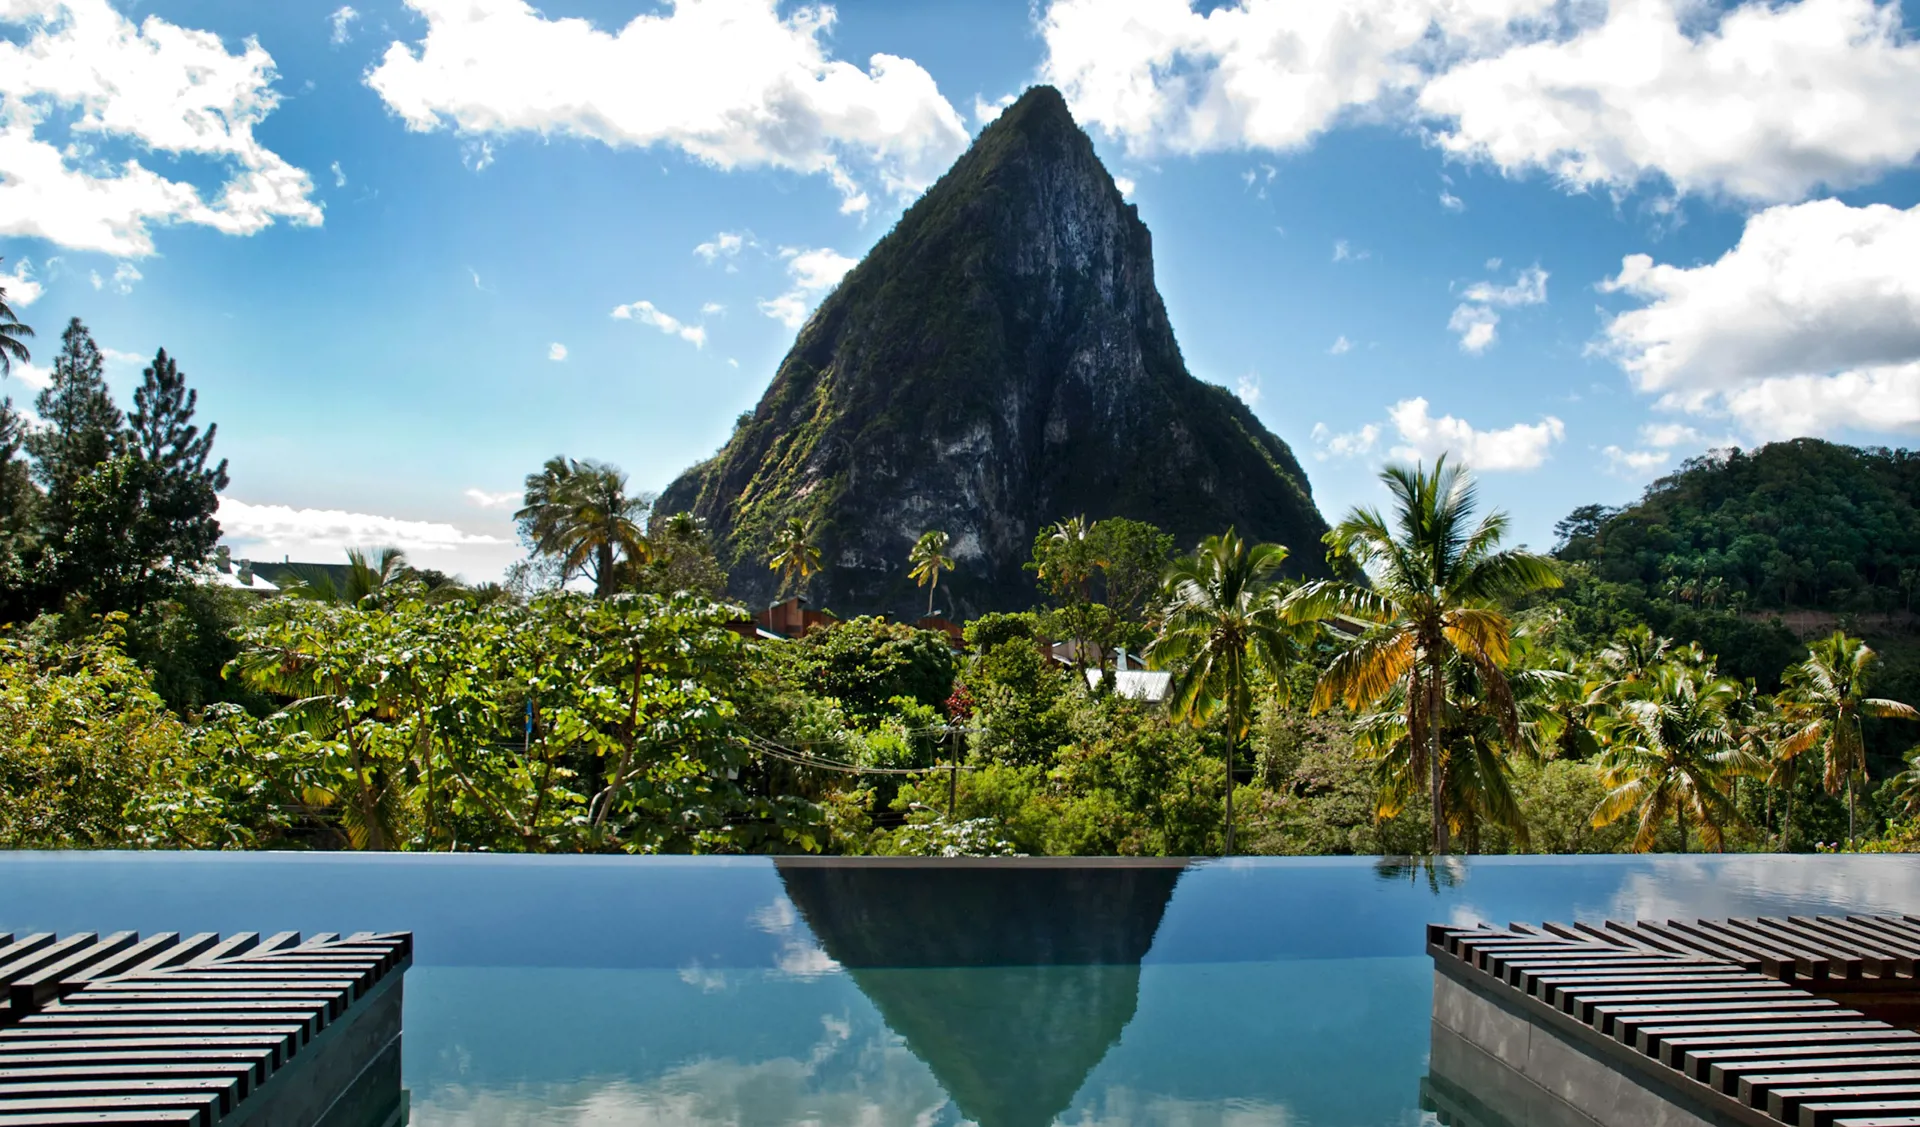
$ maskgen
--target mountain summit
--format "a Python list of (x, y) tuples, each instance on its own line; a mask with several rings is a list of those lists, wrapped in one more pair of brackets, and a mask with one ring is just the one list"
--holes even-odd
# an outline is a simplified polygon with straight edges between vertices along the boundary
[(813, 522), (826, 570), (811, 582), (812, 601), (842, 614), (883, 611), (915, 618), (927, 604), (906, 573), (909, 548), (924, 530), (946, 530), (958, 569), (941, 580), (937, 604), (952, 618), (1031, 605), (1036, 597), (1024, 565), (1037, 529), (1062, 518), (1122, 516), (1156, 523), (1184, 547), (1233, 525), (1250, 538), (1288, 544), (1296, 566), (1321, 574), (1323, 521), (1298, 461), (1235, 396), (1188, 374), (1154, 281), (1150, 233), (1119, 191), (1056, 89), (1035, 86), (1005, 111), (850, 273), (807, 321), (763, 397), (716, 456), (684, 473), (659, 499), (660, 512), (692, 511), (709, 523), (736, 597), (764, 606), (779, 582), (767, 564), (773, 532), (791, 515)]

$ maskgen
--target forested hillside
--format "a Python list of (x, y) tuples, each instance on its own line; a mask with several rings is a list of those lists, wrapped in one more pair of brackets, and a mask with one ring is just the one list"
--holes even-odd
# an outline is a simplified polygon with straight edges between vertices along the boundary
[(1920, 458), (1913, 451), (1848, 447), (1814, 439), (1799, 439), (1745, 451), (1718, 451), (1687, 461), (1679, 471), (1654, 483), (1640, 502), (1618, 509), (1594, 505), (1578, 509), (1558, 526), (1561, 559), (1587, 564), (1597, 580), (1629, 584), (1687, 606), (1744, 610), (1807, 608), (1856, 613), (1911, 611), (1920, 575)]

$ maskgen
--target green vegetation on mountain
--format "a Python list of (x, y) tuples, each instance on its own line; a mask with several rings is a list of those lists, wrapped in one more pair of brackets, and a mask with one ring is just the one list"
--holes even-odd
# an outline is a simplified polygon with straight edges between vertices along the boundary
[[(659, 499), (662, 511), (692, 511), (710, 527), (733, 594), (755, 607), (770, 602), (786, 576), (768, 562), (785, 552), (789, 521), (800, 520), (828, 566), (808, 587), (816, 602), (849, 613), (886, 612), (909, 618), (920, 600), (901, 564), (926, 529), (945, 530), (957, 567), (940, 581), (955, 617), (1029, 606), (1035, 586), (1023, 569), (1035, 533), (1063, 519), (1123, 517), (1153, 523), (1187, 546), (1230, 525), (1254, 539), (1312, 546), (1325, 530), (1300, 463), (1235, 396), (1189, 375), (1153, 279), (1151, 236), (1113, 182), (1056, 91), (1038, 86), (1006, 110), (849, 274), (806, 322), (763, 397), (715, 457), (685, 473)], [(1321, 575), (1320, 552), (1296, 554), (1292, 568)]]

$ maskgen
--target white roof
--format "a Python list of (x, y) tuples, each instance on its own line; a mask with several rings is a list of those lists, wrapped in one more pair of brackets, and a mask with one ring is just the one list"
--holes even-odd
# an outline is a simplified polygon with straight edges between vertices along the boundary
[[(1114, 692), (1120, 696), (1155, 704), (1164, 702), (1170, 687), (1171, 673), (1167, 671), (1145, 671), (1123, 670), (1115, 673)], [(1099, 683), (1103, 672), (1090, 668), (1086, 671), (1089, 687), (1096, 687)]]
[(217, 566), (201, 573), (200, 581), (207, 585), (236, 589), (261, 594), (274, 594), (280, 591), (279, 586), (256, 574), (250, 574), (251, 582), (243, 582), (237, 574), (220, 570)]

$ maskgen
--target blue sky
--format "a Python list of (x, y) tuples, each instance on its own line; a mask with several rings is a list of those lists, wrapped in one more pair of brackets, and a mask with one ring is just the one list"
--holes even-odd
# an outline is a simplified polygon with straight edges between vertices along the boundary
[(39, 335), (34, 361), (0, 389), (28, 401), (68, 316), (81, 316), (115, 357), (109, 376), (125, 395), (157, 346), (179, 357), (232, 465), (223, 523), (240, 554), (332, 559), (348, 544), (401, 543), (419, 563), (489, 579), (518, 554), (509, 518), (522, 476), (554, 453), (611, 460), (650, 490), (714, 451), (764, 387), (803, 317), (1006, 99), (1037, 80), (1058, 84), (1153, 233), (1159, 283), (1192, 373), (1239, 391), (1301, 457), (1328, 518), (1381, 496), (1372, 476), (1386, 460), (1451, 451), (1473, 463), (1522, 540), (1546, 547), (1553, 522), (1581, 503), (1626, 501), (1658, 474), (1710, 446), (1808, 434), (1897, 446), (1920, 424), (1920, 5), (1826, 0), (1722, 8), (1692, 0), (1004, 0), (847, 1), (827, 8), (758, 0), (362, 0), (355, 2), (0, 0), (0, 283)]

